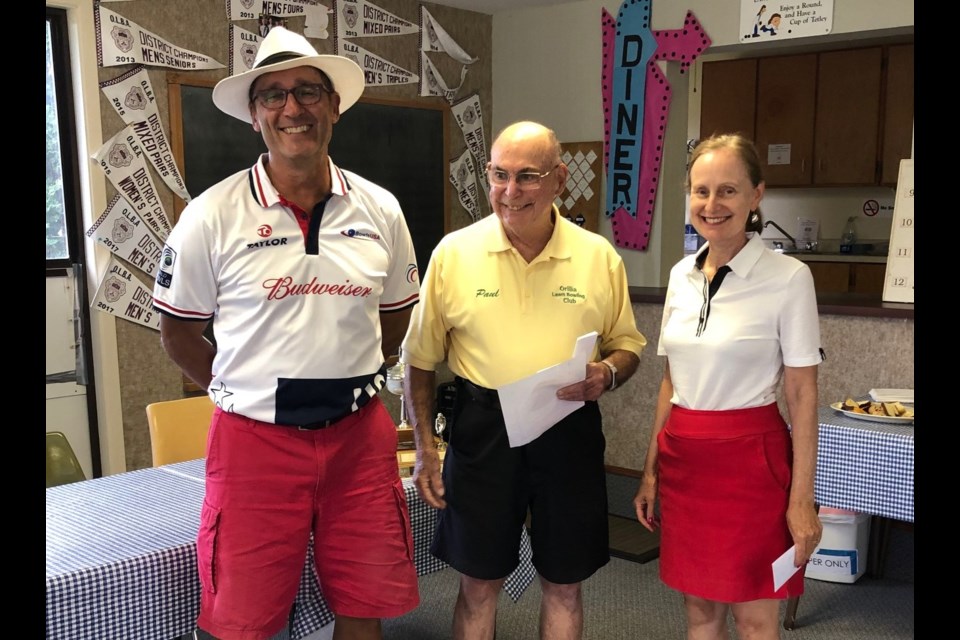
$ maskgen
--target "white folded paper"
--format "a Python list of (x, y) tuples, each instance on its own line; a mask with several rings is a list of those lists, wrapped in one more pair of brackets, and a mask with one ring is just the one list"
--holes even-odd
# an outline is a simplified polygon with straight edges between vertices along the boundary
[(541, 370), (532, 375), (497, 389), (510, 447), (519, 447), (534, 440), (562, 419), (584, 405), (584, 401), (570, 401), (557, 399), (556, 392), (561, 388), (583, 380), (586, 374), (586, 366), (593, 353), (598, 333), (590, 332), (577, 339), (571, 359)]

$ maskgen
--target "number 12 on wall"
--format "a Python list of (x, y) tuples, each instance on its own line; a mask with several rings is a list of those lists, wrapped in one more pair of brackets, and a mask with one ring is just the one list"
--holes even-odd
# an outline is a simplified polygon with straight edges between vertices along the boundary
[(883, 294), (883, 301), (914, 303), (914, 163), (913, 159), (902, 159), (900, 164), (896, 195)]

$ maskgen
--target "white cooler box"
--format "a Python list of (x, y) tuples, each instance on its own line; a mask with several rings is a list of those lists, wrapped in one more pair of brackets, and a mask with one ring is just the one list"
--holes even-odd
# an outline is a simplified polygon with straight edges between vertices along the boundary
[(807, 564), (805, 576), (814, 579), (833, 582), (852, 583), (859, 579), (866, 570), (870, 530), (870, 516), (866, 514), (843, 510), (821, 507), (819, 513), (823, 528), (821, 543)]

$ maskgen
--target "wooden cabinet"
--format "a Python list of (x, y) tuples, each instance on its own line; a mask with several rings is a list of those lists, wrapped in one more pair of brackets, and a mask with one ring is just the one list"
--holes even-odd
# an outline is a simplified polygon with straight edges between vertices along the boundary
[(884, 285), (886, 270), (886, 264), (878, 263), (852, 263), (851, 270), (850, 293), (878, 293), (882, 295)]
[(819, 185), (843, 186), (877, 184), (877, 177), (882, 65), (882, 49), (877, 47), (820, 53), (818, 59), (817, 103), (815, 117), (814, 160), (813, 183)]
[[(763, 172), (768, 186), (795, 186), (810, 185), (812, 177), (812, 162), (814, 131), (814, 114), (816, 94), (817, 54), (798, 55), (761, 58), (758, 62), (757, 85), (756, 128), (755, 140), (760, 156)], [(771, 153), (773, 144), (784, 153)]]
[(806, 262), (813, 276), (815, 284), (815, 289), (817, 293), (849, 293), (850, 263), (840, 262)]
[(887, 58), (884, 97), (883, 135), (881, 143), (881, 184), (889, 187), (897, 184), (900, 160), (912, 157), (912, 149), (914, 110), (914, 44), (890, 46), (887, 51)]
[(758, 149), (768, 187), (896, 185), (900, 159), (911, 157), (913, 112), (913, 44), (902, 44), (702, 63), (700, 133), (702, 138), (717, 132), (740, 131), (753, 137)]
[(757, 74), (757, 59), (736, 59), (702, 64), (701, 92), (700, 138), (705, 138), (714, 134), (738, 132), (751, 139), (755, 136), (754, 124), (756, 108)]
[(806, 262), (813, 275), (816, 293), (851, 293), (882, 294), (886, 268), (885, 263), (829, 262)]

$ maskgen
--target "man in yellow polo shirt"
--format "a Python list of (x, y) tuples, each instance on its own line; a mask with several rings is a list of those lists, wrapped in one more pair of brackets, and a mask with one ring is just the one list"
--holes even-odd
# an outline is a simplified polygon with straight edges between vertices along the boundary
[[(554, 131), (534, 122), (519, 122), (505, 128), (495, 140), (487, 168), (493, 215), (444, 237), (433, 252), (401, 351), (406, 373), (405, 391), (416, 429), (417, 459), (413, 478), (422, 498), (441, 512), (430, 552), (461, 573), (460, 589), (454, 612), (453, 638), (494, 638), (498, 592), (506, 577), (518, 566), (521, 528), (530, 511), (533, 561), (542, 582), (541, 637), (580, 639), (583, 625), (581, 583), (609, 560), (604, 452), (605, 444), (597, 398), (621, 384), (635, 372), (646, 340), (635, 325), (622, 258), (606, 239), (563, 218), (552, 202), (563, 190), (569, 174)], [(585, 403), (528, 444), (511, 448), (496, 389), (569, 359), (577, 338), (594, 330), (600, 336), (582, 381), (558, 390), (558, 399)], [(444, 360), (455, 375), (457, 393), (443, 469), (433, 439), (435, 369)]]

